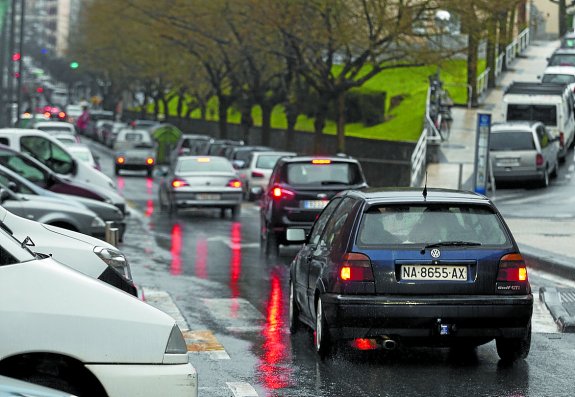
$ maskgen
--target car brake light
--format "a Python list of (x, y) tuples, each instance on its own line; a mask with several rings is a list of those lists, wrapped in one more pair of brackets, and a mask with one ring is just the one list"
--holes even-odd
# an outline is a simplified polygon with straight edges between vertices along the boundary
[(60, 119), (64, 119), (66, 117), (66, 113), (62, 112), (60, 112), (59, 111), (58, 116)]
[(271, 190), (271, 194), (273, 198), (278, 199), (287, 199), (295, 197), (295, 193), (286, 189), (276, 186)]
[(374, 281), (374, 278), (370, 259), (367, 255), (358, 253), (347, 253), (342, 257), (342, 262), (340, 266), (339, 277), (342, 281)]
[(537, 153), (536, 158), (536, 166), (539, 167), (543, 165), (544, 163), (544, 159), (542, 155), (543, 154)]
[(312, 162), (312, 164), (331, 164), (331, 160), (327, 159), (313, 159)]
[(146, 163), (149, 165), (153, 165), (154, 163), (154, 158), (150, 157), (146, 159)]
[(119, 164), (124, 164), (125, 162), (125, 158), (122, 156), (120, 156), (116, 158), (116, 162)]
[(251, 176), (254, 178), (264, 178), (264, 174), (260, 172), (254, 171), (252, 171)]
[(497, 277), (497, 281), (520, 282), (525, 282), (528, 280), (527, 269), (525, 262), (521, 254), (507, 254), (501, 258), (499, 264), (499, 268)]
[(184, 180), (178, 178), (174, 178), (171, 184), (173, 188), (178, 188), (186, 186), (189, 186), (189, 184)]
[(565, 137), (564, 136), (564, 132), (560, 132), (559, 137), (560, 146), (563, 147), (564, 147), (564, 141)]
[(233, 179), (229, 181), (227, 186), (230, 187), (237, 188), (241, 188), (242, 186), (242, 182), (238, 179)]

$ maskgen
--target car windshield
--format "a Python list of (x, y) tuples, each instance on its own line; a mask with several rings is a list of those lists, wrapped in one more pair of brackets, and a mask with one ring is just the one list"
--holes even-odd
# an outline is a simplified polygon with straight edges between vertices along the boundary
[(551, 83), (568, 84), (575, 83), (575, 76), (570, 74), (544, 74), (542, 78), (542, 82), (545, 83)]
[(258, 156), (256, 163), (256, 168), (263, 169), (273, 169), (278, 160), (279, 159), (285, 155), (278, 154), (274, 154), (272, 155), (262, 155)]
[(575, 54), (556, 54), (551, 57), (551, 58), (549, 62), (549, 66), (575, 66)]
[(547, 126), (557, 126), (556, 105), (540, 105), (518, 104), (509, 104), (507, 110), (507, 121), (539, 121), (543, 123)]
[(91, 155), (89, 151), (81, 150), (74, 150), (72, 152), (75, 157), (85, 162), (91, 162)]
[(178, 174), (182, 173), (225, 172), (235, 172), (230, 162), (226, 158), (208, 157), (201, 157), (197, 158), (179, 158), (176, 170)]
[(507, 232), (499, 216), (487, 206), (456, 204), (399, 205), (372, 206), (363, 214), (356, 241), (359, 246), (410, 245), (432, 244), (444, 242), (451, 245), (470, 246), (504, 246), (510, 244)]
[(299, 186), (306, 187), (310, 186), (343, 185), (351, 185), (363, 183), (358, 166), (353, 163), (343, 162), (315, 163), (311, 162), (291, 163), (287, 165), (287, 183), (293, 186)]
[(535, 145), (533, 139), (533, 135), (531, 131), (505, 131), (501, 132), (491, 133), (490, 140), (490, 150), (493, 151), (528, 150), (535, 150)]

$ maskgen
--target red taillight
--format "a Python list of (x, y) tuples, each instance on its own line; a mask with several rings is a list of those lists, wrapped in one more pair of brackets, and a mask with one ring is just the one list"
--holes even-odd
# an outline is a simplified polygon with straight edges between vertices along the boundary
[(370, 258), (367, 255), (358, 253), (347, 253), (343, 256), (339, 271), (339, 278), (343, 281), (373, 281), (374, 279)]
[(276, 199), (289, 199), (294, 197), (295, 193), (289, 190), (276, 186), (276, 187), (272, 188), (271, 192), (271, 196)]
[(359, 350), (373, 350), (378, 348), (378, 345), (376, 339), (357, 338), (353, 340), (352, 345)]
[(149, 157), (149, 158), (146, 159), (146, 163), (149, 165), (153, 165), (154, 163), (154, 158)]
[(67, 114), (63, 112), (59, 112), (58, 115), (59, 118), (63, 120), (64, 118), (65, 120), (66, 115)]
[(229, 181), (227, 186), (230, 187), (237, 188), (241, 188), (242, 186), (242, 182), (238, 179), (233, 179)]
[(499, 268), (497, 277), (497, 281), (520, 282), (525, 282), (528, 280), (526, 264), (521, 254), (507, 254), (501, 258), (499, 264)]
[(265, 175), (263, 173), (255, 171), (252, 171), (251, 176), (254, 178), (264, 178)]
[(543, 154), (538, 153), (536, 156), (536, 166), (539, 167), (543, 165), (544, 163), (544, 159), (542, 155)]
[(189, 186), (189, 184), (184, 180), (178, 178), (174, 178), (176, 179), (173, 179), (171, 184), (173, 188), (180, 188), (185, 186)]
[(122, 156), (120, 156), (116, 158), (116, 162), (119, 164), (124, 164), (125, 162), (125, 158)]
[(560, 146), (563, 147), (564, 147), (565, 138), (564, 133), (565, 132), (560, 132), (559, 137)]

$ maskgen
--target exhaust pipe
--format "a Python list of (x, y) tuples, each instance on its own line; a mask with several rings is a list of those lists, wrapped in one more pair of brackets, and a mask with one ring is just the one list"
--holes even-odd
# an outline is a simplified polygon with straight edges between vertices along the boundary
[(387, 350), (393, 350), (397, 347), (397, 343), (395, 340), (389, 339), (385, 339), (383, 342), (383, 348)]

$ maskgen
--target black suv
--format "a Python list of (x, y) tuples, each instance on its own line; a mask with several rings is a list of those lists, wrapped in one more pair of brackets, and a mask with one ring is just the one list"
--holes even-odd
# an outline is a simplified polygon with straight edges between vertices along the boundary
[(266, 255), (278, 255), (279, 244), (288, 244), (286, 237), (286, 228), (291, 227), (304, 228), (308, 233), (313, 223), (330, 199), (338, 192), (349, 189), (362, 189), (368, 187), (360, 163), (356, 160), (351, 158), (337, 157), (286, 157), (279, 160), (273, 170), (268, 186), (261, 199), (260, 214), (260, 243)]

